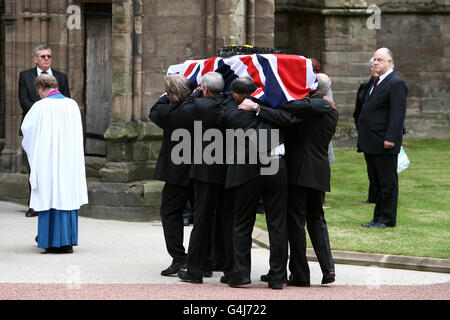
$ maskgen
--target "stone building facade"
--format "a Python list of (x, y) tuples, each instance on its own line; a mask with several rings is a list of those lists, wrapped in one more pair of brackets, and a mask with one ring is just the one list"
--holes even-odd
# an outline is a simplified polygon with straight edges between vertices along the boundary
[(450, 38), (449, 34), (450, 22), (450, 0), (429, 1), (423, 0), (308, 0), (277, 0), (275, 15), (275, 46), (291, 53), (297, 52), (321, 61), (325, 73), (331, 76), (333, 83), (333, 94), (339, 109), (340, 117), (335, 139), (337, 146), (355, 146), (356, 132), (352, 117), (357, 91), (359, 84), (369, 79), (368, 63), (376, 48), (387, 47), (391, 49), (394, 55), (395, 69), (405, 80), (409, 88), (406, 121), (409, 131), (407, 137), (449, 138), (450, 102)]
[[(333, 80), (333, 90), (340, 114), (340, 121), (335, 140), (337, 145), (354, 146), (356, 134), (352, 117), (356, 91), (360, 83), (368, 79), (368, 62), (376, 47), (387, 46), (394, 52), (396, 69), (405, 79), (410, 89), (407, 110), (407, 123), (412, 137), (449, 138), (449, 65), (450, 47), (449, 0), (399, 0), (394, 1), (346, 0), (108, 0), (0, 0), (0, 142), (1, 148), (0, 199), (26, 203), (28, 198), (27, 175), (23, 160), (19, 131), (21, 114), (17, 91), (18, 76), (20, 71), (33, 67), (32, 50), (37, 44), (46, 43), (54, 50), (53, 67), (68, 74), (72, 97), (78, 102), (83, 116), (90, 205), (83, 208), (81, 215), (128, 220), (147, 220), (159, 214), (161, 182), (150, 180), (161, 142), (162, 131), (148, 120), (149, 108), (163, 91), (163, 79), (169, 65), (187, 60), (214, 56), (221, 45), (246, 44), (277, 47), (288, 52), (316, 58)], [(376, 4), (372, 11), (368, 10), (370, 4)]]

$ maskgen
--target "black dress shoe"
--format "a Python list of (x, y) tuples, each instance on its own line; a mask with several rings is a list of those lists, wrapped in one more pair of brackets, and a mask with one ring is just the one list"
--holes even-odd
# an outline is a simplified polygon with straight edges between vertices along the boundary
[(279, 290), (283, 289), (283, 283), (279, 282), (269, 282), (268, 285), (268, 287), (275, 290)]
[(47, 253), (62, 254), (73, 253), (73, 248), (70, 244), (69, 246), (55, 247), (46, 248), (45, 250)]
[(370, 227), (374, 225), (375, 223), (376, 222), (372, 221), (366, 224), (362, 224), (363, 227)]
[(181, 270), (179, 271), (178, 272), (178, 276), (182, 281), (187, 282), (198, 284), (202, 284), (203, 282), (202, 278), (195, 278), (191, 276), (188, 272), (189, 271)]
[(293, 278), (287, 281), (287, 283), (288, 286), (307, 287), (310, 287), (310, 283), (305, 281), (296, 280)]
[[(269, 275), (267, 274), (263, 275), (261, 275), (260, 278), (261, 281), (265, 282), (269, 282)], [(287, 283), (287, 278), (283, 278), (282, 281), (283, 283)]]
[(335, 274), (331, 273), (332, 274), (324, 274), (322, 280), (321, 285), (324, 286), (329, 285), (335, 282)]
[(25, 216), (28, 217), (34, 217), (38, 216), (38, 213), (32, 209), (30, 207), (28, 211), (27, 211)]
[(161, 271), (161, 275), (164, 276), (168, 276), (177, 274), (181, 269), (186, 269), (186, 267), (187, 267), (185, 262), (172, 262), (172, 263), (168, 268)]
[(229, 283), (229, 277), (227, 275), (223, 275), (222, 277), (221, 275), (220, 282), (220, 283), (227, 284)]
[(371, 225), (370, 224), (369, 228), (384, 228), (388, 227), (386, 224), (382, 223), (375, 223)]
[(234, 287), (243, 287), (247, 285), (251, 284), (251, 282), (249, 278), (245, 278), (237, 279), (230, 278), (228, 282), (229, 286)]
[(207, 271), (203, 271), (203, 277), (212, 277), (213, 273), (213, 271), (209, 270), (205, 270)]
[(38, 243), (38, 236), (35, 237), (35, 242)]

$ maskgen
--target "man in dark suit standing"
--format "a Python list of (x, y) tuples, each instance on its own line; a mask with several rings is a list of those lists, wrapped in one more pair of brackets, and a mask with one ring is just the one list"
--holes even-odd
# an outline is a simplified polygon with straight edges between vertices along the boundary
[(174, 163), (172, 156), (173, 150), (178, 143), (177, 141), (172, 141), (172, 133), (179, 128), (187, 128), (190, 132), (193, 125), (187, 109), (181, 108), (182, 102), (192, 93), (188, 79), (180, 75), (175, 74), (165, 78), (165, 89), (167, 94), (162, 95), (156, 103), (152, 106), (149, 116), (152, 121), (158, 126), (163, 129), (163, 140), (155, 170), (154, 179), (165, 181), (164, 187), (162, 191), (161, 210), (161, 217), (166, 247), (169, 254), (173, 259), (171, 265), (167, 268), (161, 271), (161, 275), (165, 276), (176, 275), (180, 269), (186, 269), (186, 259), (187, 255), (183, 242), (184, 239), (183, 234), (184, 229), (183, 218), (183, 213), (187, 203), (193, 196), (193, 192), (189, 177), (191, 166), (191, 158), (188, 154), (185, 162)]
[[(197, 136), (213, 132), (221, 136), (225, 136), (217, 117), (216, 107), (222, 104), (225, 98), (223, 93), (224, 85), (223, 75), (216, 72), (208, 72), (201, 78), (201, 89), (186, 99), (181, 107), (187, 109), (190, 113), (192, 122), (194, 122), (194, 132), (190, 133), (194, 135), (193, 156), (194, 160), (191, 166), (190, 175), (194, 190), (193, 227), (190, 237), (187, 259), (187, 270), (178, 272), (179, 278), (183, 281), (195, 283), (203, 283), (203, 276), (211, 276), (214, 265), (209, 265), (213, 246), (217, 241), (224, 244), (224, 252), (219, 252), (220, 257), (215, 256), (216, 260), (226, 255), (224, 270), (225, 274), (231, 273), (232, 263), (232, 235), (233, 211), (230, 205), (230, 199), (226, 199), (226, 193), (224, 187), (227, 167), (224, 161), (222, 145), (217, 147), (221, 150), (215, 150), (212, 160), (206, 158), (210, 155), (206, 153), (211, 146), (209, 141), (201, 140)], [(215, 230), (222, 231), (217, 235)], [(218, 142), (213, 137), (214, 143)], [(226, 239), (221, 239), (222, 234)], [(206, 262), (204, 257), (208, 258)]]
[[(285, 128), (286, 160), (288, 172), (288, 234), (290, 249), (290, 258), (289, 267), (291, 274), (288, 285), (305, 287), (310, 286), (310, 272), (306, 256), (306, 243), (305, 222), (323, 274), (322, 285), (334, 283), (335, 275), (334, 263), (330, 248), (328, 232), (322, 205), (322, 199), (325, 191), (330, 191), (330, 164), (328, 160), (328, 145), (335, 132), (338, 116), (334, 106), (334, 101), (327, 96), (331, 89), (331, 82), (327, 75), (318, 73), (317, 77), (319, 85), (317, 90), (313, 92), (310, 99), (296, 100), (276, 108), (266, 108), (262, 107), (257, 116), (281, 128)], [(266, 281), (267, 275), (262, 275), (261, 280)], [(305, 112), (307, 107), (309, 111)]]
[[(300, 286), (310, 286), (310, 274), (306, 256), (306, 246), (305, 223), (323, 275), (322, 280), (322, 285), (330, 284), (335, 281), (335, 273), (334, 262), (331, 251), (327, 226), (322, 205), (322, 199), (326, 191), (330, 191), (330, 165), (328, 159), (328, 146), (335, 132), (338, 119), (338, 113), (334, 108), (319, 116), (309, 118), (291, 132), (286, 134), (287, 160), (289, 175), (288, 212), (288, 231), (290, 248), (291, 252), (289, 266), (292, 276), (288, 282), (289, 285)], [(331, 80), (324, 74), (317, 74), (319, 85), (317, 91), (312, 93), (311, 98), (325, 98), (331, 89)], [(330, 105), (334, 106), (334, 102), (330, 101)]]
[[(358, 121), (361, 111), (361, 109), (365, 101), (368, 92), (372, 86), (374, 81), (378, 79), (378, 75), (375, 71), (375, 67), (373, 63), (373, 57), (369, 63), (369, 68), (371, 76), (368, 82), (362, 83), (358, 89), (357, 94), (354, 113), (353, 112), (353, 116), (355, 123), (356, 128), (358, 128)], [(369, 186), (368, 197), (365, 203), (376, 203), (376, 195), (378, 191), (379, 186), (375, 184), (375, 179), (373, 170), (368, 165), (367, 156), (368, 155), (364, 154), (366, 162), (369, 182)]]
[(394, 227), (396, 223), (398, 195), (398, 182), (397, 169), (398, 155), (402, 142), (408, 88), (405, 82), (394, 70), (393, 57), (391, 51), (386, 48), (380, 48), (374, 53), (373, 60), (375, 71), (380, 77), (369, 89), (358, 120), (358, 150), (367, 154), (368, 167), (374, 170), (375, 179), (379, 186), (379, 190), (376, 201), (373, 220), (362, 226), (372, 228)]
[[(287, 176), (283, 158), (284, 150), (266, 143), (266, 147), (261, 147), (259, 140), (273, 134), (273, 127), (259, 120), (253, 111), (239, 110), (237, 106), (257, 88), (251, 78), (236, 78), (232, 83), (232, 96), (225, 100), (223, 108), (219, 110), (219, 120), (229, 129), (234, 129), (235, 135), (243, 136), (245, 134), (244, 142), (238, 140), (233, 151), (227, 149), (227, 155), (234, 154), (233, 159), (227, 159), (228, 166), (225, 187), (233, 193), (236, 206), (233, 233), (234, 268), (232, 275), (220, 282), (226, 282), (233, 287), (238, 287), (250, 284), (252, 232), (259, 200), (262, 196), (265, 204), (270, 245), (269, 272), (269, 287), (273, 289), (282, 289), (283, 285), (282, 280), (286, 272), (287, 256), (288, 250), (287, 243), (286, 224)], [(279, 169), (273, 174), (267, 174), (274, 165)], [(269, 134), (262, 138), (262, 128)], [(262, 153), (266, 154), (264, 161), (258, 155)], [(239, 161), (239, 153), (244, 157)]]
[[(70, 98), (69, 86), (66, 74), (58, 71), (51, 68), (53, 53), (51, 49), (46, 45), (43, 44), (36, 47), (33, 51), (34, 61), (36, 65), (34, 68), (20, 72), (18, 88), (19, 99), (22, 110), (22, 120), (35, 102), (41, 99), (37, 92), (33, 81), (41, 74), (51, 74), (56, 78), (58, 85), (58, 90), (66, 97)], [(39, 215), (31, 208), (26, 212), (26, 217), (33, 217)], [(18, 135), (22, 136), (21, 130)]]

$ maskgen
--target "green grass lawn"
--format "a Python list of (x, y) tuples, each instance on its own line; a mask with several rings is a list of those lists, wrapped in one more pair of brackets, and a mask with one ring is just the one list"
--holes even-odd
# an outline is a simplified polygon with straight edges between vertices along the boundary
[[(331, 247), (335, 250), (381, 253), (450, 259), (450, 140), (437, 140), (405, 139), (403, 146), (410, 160), (409, 168), (399, 174), (399, 199), (397, 217), (397, 226), (393, 228), (377, 229), (362, 228), (360, 224), (372, 221), (374, 204), (364, 204), (363, 201), (367, 199), (368, 183), (366, 167), (363, 154), (357, 153), (355, 149), (335, 149), (335, 162), (332, 166), (331, 192), (326, 194), (326, 202), (331, 208), (325, 210), (325, 215), (329, 231)], [(264, 215), (258, 215), (256, 225), (261, 228), (266, 229)], [(309, 239), (307, 246), (311, 247)]]

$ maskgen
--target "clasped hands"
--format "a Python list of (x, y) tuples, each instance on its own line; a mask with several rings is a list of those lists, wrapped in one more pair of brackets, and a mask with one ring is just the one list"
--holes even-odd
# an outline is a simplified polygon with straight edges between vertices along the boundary
[[(259, 104), (256, 103), (250, 99), (246, 98), (247, 99), (244, 99), (238, 107), (239, 110), (252, 111), (258, 112), (260, 107)], [(336, 110), (336, 105), (334, 101), (334, 100), (327, 96), (324, 96), (323, 99), (325, 99), (329, 104), (333, 110)], [(257, 105), (257, 107), (254, 106)]]

